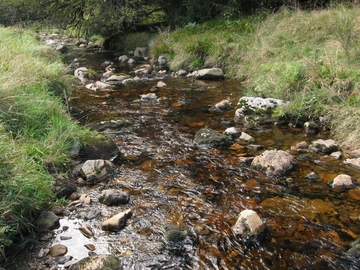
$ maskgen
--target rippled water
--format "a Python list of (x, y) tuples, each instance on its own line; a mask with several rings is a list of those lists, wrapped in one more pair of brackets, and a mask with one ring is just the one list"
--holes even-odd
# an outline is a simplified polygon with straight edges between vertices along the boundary
[[(358, 202), (349, 200), (346, 190), (334, 192), (326, 183), (340, 173), (350, 174), (353, 179), (359, 179), (359, 172), (344, 167), (341, 161), (327, 161), (327, 165), (317, 165), (313, 162), (300, 161), (285, 179), (270, 179), (250, 168), (249, 164), (239, 162), (239, 157), (249, 157), (257, 155), (266, 149), (279, 149), (288, 150), (298, 142), (305, 141), (309, 143), (320, 138), (328, 138), (329, 134), (306, 136), (302, 129), (279, 126), (266, 125), (257, 130), (245, 130), (243, 126), (233, 122), (236, 103), (242, 95), (240, 83), (228, 80), (213, 82), (174, 78), (162, 79), (168, 85), (156, 92), (159, 102), (146, 102), (138, 100), (141, 94), (146, 94), (160, 78), (146, 80), (143, 85), (117, 86), (110, 90), (95, 92), (82, 87), (74, 89), (71, 105), (83, 111), (78, 118), (83, 123), (92, 123), (109, 119), (128, 118), (132, 124), (110, 131), (121, 151), (122, 155), (116, 162), (120, 173), (108, 182), (92, 187), (83, 187), (82, 191), (95, 199), (101, 190), (108, 187), (122, 189), (131, 195), (130, 205), (118, 207), (102, 207), (102, 216), (109, 216), (130, 207), (135, 212), (126, 228), (118, 233), (107, 233), (100, 230), (99, 220), (88, 221), (69, 218), (62, 220), (62, 225), (71, 226), (89, 225), (95, 232), (95, 239), (89, 240), (80, 235), (72, 237), (82, 243), (92, 243), (98, 247), (97, 252), (117, 255), (122, 258), (124, 269), (360, 269), (345, 255), (349, 244), (360, 236)], [(193, 144), (195, 132), (204, 126), (220, 131), (233, 126), (255, 137), (255, 144), (263, 145), (265, 149), (254, 152), (245, 147), (234, 150), (226, 149), (202, 149)], [(231, 230), (240, 212), (245, 209), (254, 209), (268, 226), (268, 234), (260, 241), (244, 242), (232, 235)], [(171, 245), (165, 241), (166, 225), (173, 225), (187, 232), (187, 236), (181, 244)], [(102, 71), (100, 64), (106, 60), (112, 60), (111, 55), (89, 55), (82, 58), (86, 67)], [(223, 113), (211, 111), (211, 106), (226, 98), (232, 99), (234, 109)], [(320, 181), (309, 181), (304, 177), (311, 172), (316, 172), (320, 177)], [(78, 258), (84, 257), (79, 248), (68, 252)], [(321, 155), (309, 154), (315, 160), (320, 159)], [(61, 231), (54, 242), (60, 242)]]

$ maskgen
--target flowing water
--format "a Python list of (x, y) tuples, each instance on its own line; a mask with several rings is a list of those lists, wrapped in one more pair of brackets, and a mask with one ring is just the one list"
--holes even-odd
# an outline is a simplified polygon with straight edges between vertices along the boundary
[[(102, 206), (101, 214), (107, 217), (131, 207), (134, 214), (123, 231), (116, 233), (106, 233), (99, 228), (102, 217), (91, 220), (85, 220), (78, 216), (71, 216), (63, 219), (60, 225), (69, 227), (90, 226), (95, 232), (94, 239), (87, 239), (80, 234), (74, 234), (71, 242), (62, 241), (69, 247), (69, 254), (80, 259), (88, 253), (81, 245), (92, 242), (97, 248), (96, 253), (113, 254), (122, 258), (123, 269), (359, 269), (353, 259), (346, 255), (350, 243), (359, 237), (360, 231), (358, 202), (349, 199), (347, 190), (335, 191), (326, 183), (342, 172), (357, 180), (360, 176), (359, 172), (343, 166), (342, 160), (328, 160), (318, 165), (311, 161), (299, 161), (285, 179), (270, 179), (250, 167), (249, 163), (240, 162), (240, 157), (253, 157), (265, 150), (276, 149), (288, 150), (298, 142), (305, 141), (310, 144), (313, 140), (329, 138), (329, 134), (305, 135), (303, 129), (286, 126), (265, 125), (256, 130), (245, 130), (242, 125), (234, 123), (235, 104), (243, 95), (241, 85), (235, 81), (198, 81), (186, 78), (165, 77), (145, 79), (141, 85), (118, 85), (109, 90), (94, 91), (81, 87), (75, 87), (70, 105), (82, 111), (77, 117), (82, 124), (92, 124), (111, 119), (126, 119), (126, 123), (115, 129), (105, 129), (103, 133), (110, 133), (121, 151), (121, 156), (115, 161), (120, 173), (108, 182), (91, 187), (81, 187), (82, 191), (95, 199), (101, 190), (110, 187), (124, 190), (130, 194), (130, 204), (117, 207)], [(222, 132), (229, 127), (235, 127), (255, 137), (253, 144), (263, 145), (263, 149), (255, 151), (245, 145), (232, 149), (199, 148), (193, 142), (195, 133), (202, 127), (208, 127)], [(246, 242), (233, 236), (231, 228), (235, 223), (240, 212), (245, 209), (254, 209), (268, 226), (267, 234), (259, 241)], [(104, 69), (101, 65), (105, 60), (114, 60), (113, 55), (105, 54), (88, 54), (81, 58), (81, 65), (103, 73)], [(186, 238), (178, 243), (167, 243), (166, 236), (169, 225), (186, 232)], [(140, 101), (140, 95), (147, 93), (160, 79), (167, 84), (156, 92), (158, 101)], [(214, 104), (228, 97), (233, 103), (233, 109), (222, 113), (211, 110)], [(313, 182), (305, 177), (311, 172), (317, 173), (321, 178)], [(322, 154), (307, 153), (315, 160), (322, 159)], [(60, 242), (61, 230), (53, 243)], [(300, 155), (292, 151), (296, 159)], [(126, 73), (132, 68), (124, 67)]]

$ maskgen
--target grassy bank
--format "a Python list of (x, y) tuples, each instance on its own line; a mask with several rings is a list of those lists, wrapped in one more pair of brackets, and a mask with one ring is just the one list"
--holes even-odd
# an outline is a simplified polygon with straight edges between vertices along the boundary
[(244, 91), (246, 95), (280, 98), (289, 101), (289, 105), (278, 110), (279, 116), (288, 118), (295, 123), (312, 119), (318, 120), (322, 116), (328, 116), (331, 120), (327, 122), (335, 137), (346, 147), (351, 149), (360, 147), (360, 131), (358, 127), (360, 123), (359, 97), (360, 75), (360, 9), (356, 7), (349, 8), (342, 6), (337, 6), (326, 10), (306, 11), (285, 9), (274, 14), (268, 13), (257, 14), (249, 17), (242, 17), (235, 20), (218, 20), (199, 25), (195, 24), (189, 24), (184, 28), (173, 31), (163, 31), (153, 42), (151, 50), (154, 60), (159, 54), (167, 53), (170, 61), (169, 65), (172, 70), (185, 69), (189, 71), (201, 68), (212, 67), (221, 67), (229, 78), (240, 80), (244, 87)]
[(60, 97), (64, 94), (66, 82), (65, 69), (57, 54), (52, 48), (43, 45), (35, 35), (24, 30), (12, 28), (0, 28), (0, 188), (0, 265), (6, 261), (5, 249), (13, 244), (22, 245), (31, 239), (34, 228), (34, 220), (40, 210), (49, 208), (55, 199), (52, 191), (53, 177), (50, 171), (61, 173), (60, 169), (64, 163), (70, 160), (70, 153), (74, 140), (81, 141), (82, 136), (89, 133), (74, 122), (66, 111), (66, 107)]

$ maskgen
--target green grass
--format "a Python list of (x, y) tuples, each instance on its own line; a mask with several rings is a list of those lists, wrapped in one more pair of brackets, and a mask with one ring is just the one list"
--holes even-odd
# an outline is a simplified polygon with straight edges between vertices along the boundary
[(67, 113), (61, 96), (66, 93), (67, 78), (65, 74), (65, 68), (58, 55), (52, 48), (41, 44), (36, 35), (21, 29), (13, 28), (0, 28), (0, 171), (0, 265), (6, 261), (6, 248), (15, 244), (22, 246), (33, 233), (35, 229), (34, 221), (40, 211), (49, 208), (55, 201), (55, 197), (52, 191), (54, 176), (49, 172), (67, 173), (61, 169), (71, 158), (71, 151), (74, 140), (81, 142), (85, 136), (89, 136), (90, 132), (76, 124)]
[(279, 98), (289, 101), (288, 105), (279, 109), (277, 113), (282, 117), (295, 121), (318, 120), (322, 115), (331, 117), (330, 126), (334, 136), (346, 148), (354, 149), (360, 147), (360, 134), (356, 126), (360, 125), (359, 109), (360, 97), (358, 93), (360, 88), (360, 8), (355, 6), (349, 7), (337, 6), (325, 10), (305, 11), (284, 9), (276, 13), (262, 13), (233, 20), (222, 19), (202, 24), (190, 24), (180, 29), (160, 33), (150, 49), (155, 60), (159, 54), (167, 53), (171, 56), (169, 65), (172, 70), (186, 69), (190, 71), (202, 68), (219, 67), (223, 69), (228, 78), (238, 80), (244, 85), (244, 94), (249, 95)]

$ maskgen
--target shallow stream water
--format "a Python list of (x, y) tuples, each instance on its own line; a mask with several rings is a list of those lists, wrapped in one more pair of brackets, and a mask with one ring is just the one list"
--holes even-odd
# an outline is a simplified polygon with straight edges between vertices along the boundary
[[(285, 126), (264, 125), (255, 130), (246, 130), (242, 125), (234, 123), (235, 104), (243, 96), (241, 84), (235, 81), (199, 81), (186, 78), (159, 77), (146, 80), (140, 85), (118, 85), (109, 90), (94, 91), (81, 87), (74, 87), (70, 105), (83, 112), (76, 117), (83, 124), (90, 124), (111, 119), (128, 119), (129, 123), (116, 130), (103, 130), (111, 133), (122, 155), (115, 161), (120, 173), (107, 182), (92, 186), (81, 187), (82, 192), (90, 195), (94, 202), (86, 209), (79, 208), (77, 212), (100, 209), (102, 216), (110, 216), (131, 207), (134, 214), (123, 231), (116, 233), (108, 233), (100, 230), (101, 217), (87, 221), (78, 215), (71, 215), (61, 220), (61, 226), (52, 243), (62, 243), (69, 247), (68, 255), (81, 259), (89, 254), (83, 244), (94, 244), (96, 254), (112, 254), (121, 257), (124, 269), (334, 269), (360, 269), (352, 259), (346, 255), (350, 243), (360, 237), (359, 203), (348, 198), (348, 190), (335, 191), (326, 183), (341, 173), (349, 174), (356, 182), (360, 175), (358, 171), (344, 166), (341, 160), (326, 159), (323, 154), (306, 153), (315, 160), (325, 159), (319, 165), (312, 161), (299, 161), (286, 177), (279, 179), (271, 179), (250, 168), (250, 164), (241, 162), (240, 157), (254, 157), (267, 149), (289, 150), (297, 143), (305, 141), (309, 144), (318, 138), (329, 139), (330, 133), (306, 135), (302, 129)], [(255, 151), (243, 145), (229, 149), (199, 148), (193, 142), (195, 133), (202, 127), (208, 127), (221, 132), (232, 126), (251, 135), (255, 140), (252, 144), (262, 145), (263, 149)], [(245, 209), (254, 209), (267, 225), (268, 233), (261, 241), (244, 242), (232, 235), (231, 228), (235, 223), (240, 212)], [(122, 189), (130, 194), (131, 199), (128, 205), (110, 207), (97, 205), (97, 195), (105, 188)], [(101, 73), (105, 70), (101, 65), (105, 60), (115, 61), (111, 53), (89, 53), (81, 58), (81, 65)], [(172, 225), (186, 232), (186, 239), (178, 244), (169, 244), (166, 240), (166, 225)], [(140, 95), (147, 93), (160, 79), (167, 84), (156, 92), (158, 100), (153, 102), (140, 101)], [(228, 98), (233, 102), (233, 109), (225, 112), (211, 111), (213, 104)], [(91, 240), (75, 230), (80, 226), (90, 226), (96, 235)], [(321, 177), (316, 182), (305, 177), (313, 171)], [(62, 241), (59, 236), (71, 234), (72, 240)], [(129, 72), (132, 67), (124, 67), (122, 71)], [(70, 227), (67, 231), (61, 231), (64, 226)], [(296, 158), (301, 154), (291, 151)]]

